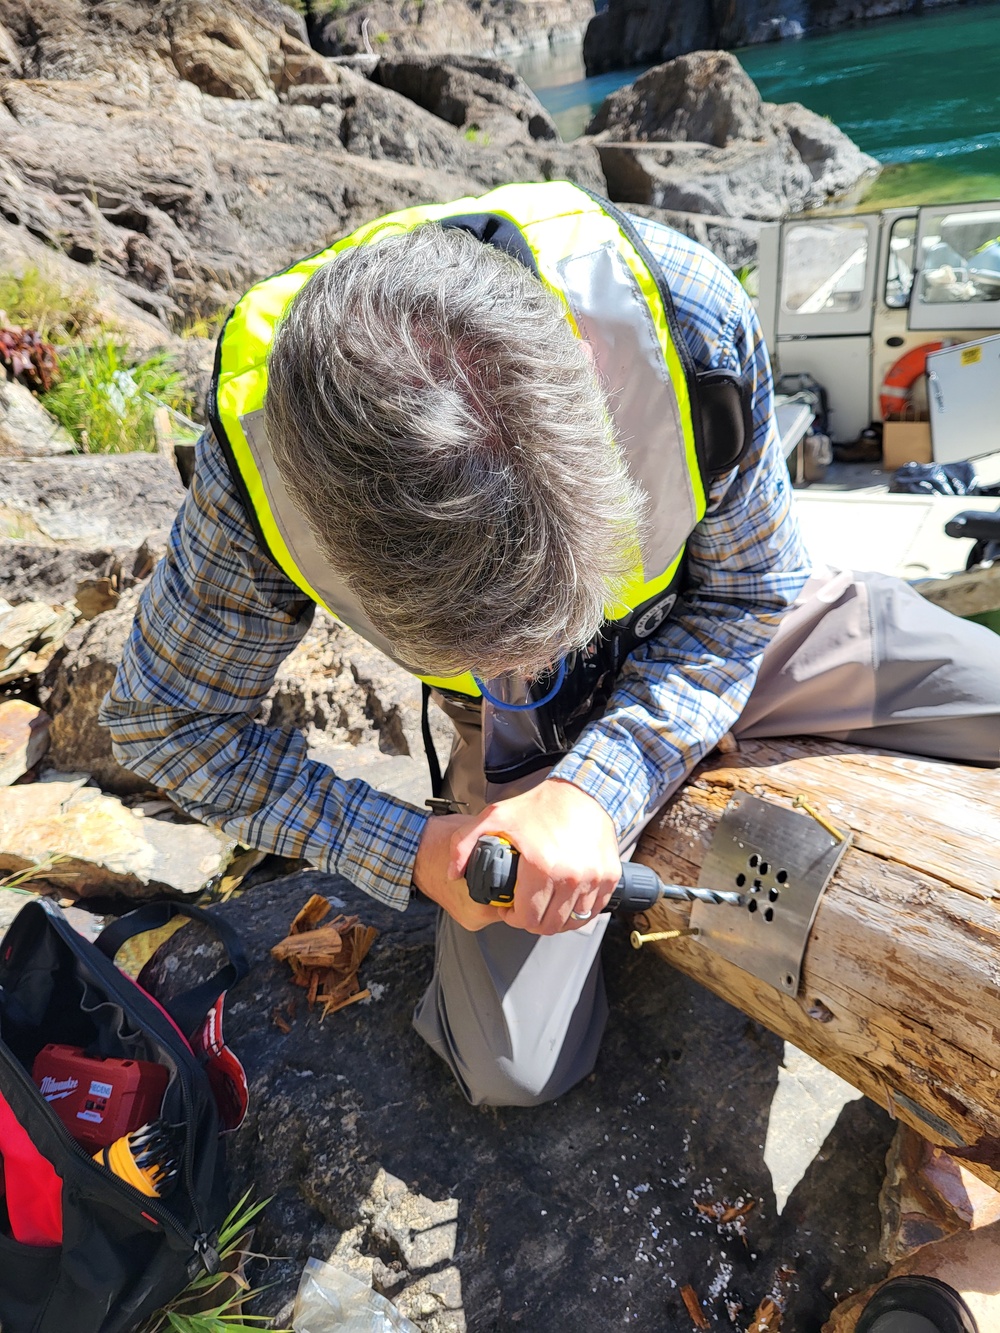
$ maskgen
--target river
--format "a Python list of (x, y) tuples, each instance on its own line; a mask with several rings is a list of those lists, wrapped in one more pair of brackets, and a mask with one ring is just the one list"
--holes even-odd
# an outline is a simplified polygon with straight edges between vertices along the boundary
[[(1000, 2), (874, 22), (829, 34), (745, 48), (735, 52), (768, 101), (799, 101), (835, 122), (861, 147), (888, 166), (864, 201), (867, 206), (914, 202), (961, 201), (1000, 197)], [(580, 47), (569, 43), (550, 53), (528, 52), (515, 62), (568, 139), (577, 137), (605, 96), (642, 72), (635, 70), (584, 78)]]

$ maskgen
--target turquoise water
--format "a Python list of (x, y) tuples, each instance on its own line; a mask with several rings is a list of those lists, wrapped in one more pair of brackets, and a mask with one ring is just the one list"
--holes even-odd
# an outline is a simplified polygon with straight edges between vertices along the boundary
[[(798, 101), (831, 119), (868, 152), (893, 168), (885, 173), (868, 199), (875, 202), (996, 197), (1000, 192), (1000, 4), (994, 3), (878, 22), (831, 34), (741, 49), (735, 52), (768, 101)], [(564, 137), (576, 137), (605, 96), (635, 78), (639, 71), (619, 72), (585, 80), (578, 48), (568, 48), (544, 66), (526, 56), (518, 66), (556, 120)]]

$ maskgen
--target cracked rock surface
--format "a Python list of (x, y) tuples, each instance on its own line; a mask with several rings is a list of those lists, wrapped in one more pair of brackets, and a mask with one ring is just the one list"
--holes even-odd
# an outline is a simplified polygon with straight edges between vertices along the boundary
[[(777, 1038), (656, 959), (630, 949), (624, 927), (613, 924), (604, 953), (612, 1016), (594, 1075), (557, 1102), (537, 1109), (476, 1109), (467, 1105), (440, 1059), (411, 1031), (410, 1014), (429, 977), (433, 953), (433, 911), (418, 901), (403, 915), (381, 908), (337, 877), (309, 871), (259, 885), (216, 909), (242, 932), (251, 957), (252, 973), (229, 997), (226, 1034), (249, 1072), (252, 1102), (248, 1121), (228, 1142), (233, 1198), (252, 1185), (258, 1197), (273, 1196), (255, 1241), (270, 1256), (262, 1309), (287, 1316), (305, 1258), (331, 1259), (370, 1281), (425, 1333), (575, 1332), (616, 1326), (677, 1331), (689, 1327), (679, 1288), (693, 1285), (713, 1329), (746, 1329), (783, 1264), (795, 1269), (784, 1327), (797, 1333), (817, 1333), (839, 1297), (882, 1276), (877, 1197), (892, 1127), (886, 1115), (865, 1100), (848, 1103), (779, 1215), (763, 1152), (783, 1047)], [(312, 892), (329, 896), (338, 910), (356, 911), (382, 931), (360, 972), (373, 997), (321, 1021), (268, 952)], [(159, 984), (178, 989), (214, 968), (214, 949), (187, 925), (155, 958), (151, 969)], [(716, 1222), (709, 1204), (754, 1201), (739, 1227)], [(271, 1014), (296, 1001), (289, 1033), (280, 1031)]]

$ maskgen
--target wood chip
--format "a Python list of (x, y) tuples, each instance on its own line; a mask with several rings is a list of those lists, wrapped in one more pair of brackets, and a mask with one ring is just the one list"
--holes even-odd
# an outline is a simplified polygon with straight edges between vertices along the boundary
[(766, 1297), (761, 1303), (747, 1333), (779, 1333), (783, 1320), (783, 1311), (771, 1297)]
[(700, 1330), (708, 1330), (710, 1325), (702, 1308), (701, 1303), (694, 1289), (690, 1285), (686, 1285), (681, 1288), (681, 1296), (688, 1313), (695, 1327)]
[(290, 926), (289, 935), (295, 935), (312, 929), (332, 911), (331, 903), (323, 896), (313, 894), (296, 916)]
[[(318, 1002), (322, 1007), (321, 1020), (332, 1013), (369, 996), (370, 992), (360, 988), (357, 972), (378, 934), (375, 929), (361, 924), (357, 916), (338, 915), (324, 925), (317, 924), (327, 919), (332, 905), (321, 895), (313, 895), (292, 921), (289, 935), (270, 951), (276, 960), (287, 962), (291, 969), (293, 982), (307, 991), (307, 1003), (311, 1009)], [(289, 1021), (276, 1010), (271, 1019), (278, 1026)]]

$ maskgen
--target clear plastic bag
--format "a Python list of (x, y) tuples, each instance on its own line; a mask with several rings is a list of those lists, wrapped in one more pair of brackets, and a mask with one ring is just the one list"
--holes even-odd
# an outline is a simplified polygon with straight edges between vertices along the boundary
[(293, 1312), (292, 1327), (295, 1333), (420, 1333), (415, 1325), (401, 1315), (390, 1302), (345, 1270), (333, 1264), (310, 1258), (302, 1275)]

